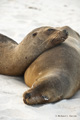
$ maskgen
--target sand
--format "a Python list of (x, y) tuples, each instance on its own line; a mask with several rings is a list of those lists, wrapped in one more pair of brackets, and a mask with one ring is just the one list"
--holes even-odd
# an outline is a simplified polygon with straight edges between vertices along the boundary
[[(19, 43), (20, 43), (25, 36), (27, 34), (33, 29), (37, 27), (48, 25), (46, 26), (52, 26), (54, 27), (67, 25), (71, 27), (80, 33), (80, 0), (71, 0), (73, 1), (67, 0), (0, 0), (0, 33), (4, 34), (12, 38)], [(66, 99), (56, 103), (52, 103), (44, 105), (40, 105), (32, 106), (26, 105), (23, 103), (22, 96), (23, 92), (30, 88), (25, 85), (24, 80), (22, 77), (15, 77), (0, 75), (0, 120), (80, 120), (80, 91), (77, 92), (75, 96), (68, 100)]]

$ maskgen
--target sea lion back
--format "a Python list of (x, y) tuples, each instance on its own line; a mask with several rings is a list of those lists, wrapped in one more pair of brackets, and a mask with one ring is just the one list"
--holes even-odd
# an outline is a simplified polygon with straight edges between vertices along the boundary
[(6, 44), (7, 46), (7, 43), (18, 44), (17, 42), (16, 42), (12, 39), (0, 33), (0, 44)]

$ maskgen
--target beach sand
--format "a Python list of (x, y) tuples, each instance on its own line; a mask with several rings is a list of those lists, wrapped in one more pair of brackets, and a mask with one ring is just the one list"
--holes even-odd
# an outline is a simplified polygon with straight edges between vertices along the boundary
[[(54, 27), (63, 26), (67, 25), (71, 27), (75, 30), (80, 33), (80, 0), (71, 0), (73, 1), (67, 0), (0, 0), (0, 33), (4, 34), (10, 37), (19, 43), (20, 43), (25, 36), (32, 30), (38, 27), (43, 26), (52, 26)], [(70, 99), (66, 99), (56, 103), (52, 103), (43, 105), (39, 105), (33, 106), (25, 105), (23, 102), (22, 96), (25, 90), (30, 89), (25, 85), (24, 80), (22, 77), (14, 77), (10, 76), (0, 75), (0, 120), (80, 120), (80, 91), (77, 92), (75, 96)]]

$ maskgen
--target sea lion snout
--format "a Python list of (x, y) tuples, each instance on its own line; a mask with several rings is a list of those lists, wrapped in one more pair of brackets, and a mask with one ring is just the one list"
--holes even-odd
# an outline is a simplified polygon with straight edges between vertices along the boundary
[(40, 94), (40, 92), (37, 93), (36, 91), (32, 89), (31, 91), (26, 91), (23, 95), (23, 100), (25, 104), (33, 105), (36, 104), (40, 103), (44, 103), (48, 101), (48, 97)]
[[(35, 104), (48, 103), (49, 99), (47, 96), (43, 95), (42, 96), (39, 92), (39, 94), (36, 94), (32, 93), (34, 94), (26, 93), (29, 91), (25, 92), (25, 94), (23, 96), (23, 100), (25, 104), (34, 105)], [(26, 95), (30, 94), (31, 95), (30, 98)], [(36, 92), (35, 91), (35, 93), (36, 93)], [(26, 96), (27, 96), (27, 97), (26, 98)]]
[(65, 30), (62, 31), (67, 35), (68, 35), (68, 32)]
[(63, 40), (67, 39), (68, 35), (68, 32), (65, 30), (64, 30), (60, 32), (61, 39)]
[(26, 94), (25, 95), (26, 100), (27, 98), (31, 98), (31, 94), (30, 93), (28, 93)]
[(56, 31), (52, 34), (50, 40), (51, 38), (51, 44), (55, 44), (53, 45), (58, 44), (59, 44), (67, 39), (68, 35), (68, 32), (66, 30), (60, 31), (62, 30), (54, 30)]
[(63, 31), (58, 31), (60, 32), (56, 34), (60, 36), (57, 37), (67, 39), (68, 35), (68, 32), (65, 30), (61, 30)]
[(64, 34), (67, 36), (68, 36), (68, 32), (65, 30), (63, 30)]

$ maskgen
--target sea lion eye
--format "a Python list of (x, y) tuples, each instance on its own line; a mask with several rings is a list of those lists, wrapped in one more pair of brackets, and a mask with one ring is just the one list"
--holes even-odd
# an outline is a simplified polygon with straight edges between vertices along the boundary
[(46, 30), (46, 34), (49, 35), (51, 35), (55, 30), (56, 32), (56, 29), (50, 28)]
[(35, 37), (37, 35), (37, 31), (36, 33), (31, 34)]
[(51, 28), (50, 28), (46, 31), (53, 32), (56, 30)]

